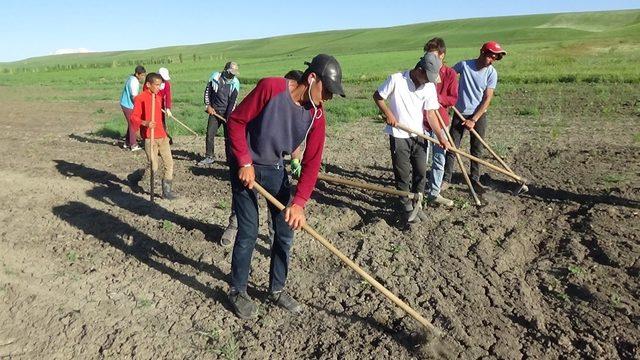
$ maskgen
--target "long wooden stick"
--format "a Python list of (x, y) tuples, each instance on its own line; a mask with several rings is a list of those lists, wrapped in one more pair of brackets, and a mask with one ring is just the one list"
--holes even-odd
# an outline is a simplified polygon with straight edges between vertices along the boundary
[[(172, 114), (168, 116), (170, 117), (175, 121), (181, 125), (193, 134), (193, 135), (197, 136), (199, 135), (185, 124), (176, 118), (172, 115)], [(162, 108), (162, 112), (166, 114), (168, 113), (163, 109)]]
[[(150, 201), (154, 202), (155, 198), (154, 179), (154, 164), (153, 160), (155, 155), (154, 152), (155, 128), (154, 126), (150, 128), (150, 164), (151, 162), (150, 171)], [(155, 114), (156, 94), (152, 93), (151, 108), (151, 121), (155, 123)]]
[(227, 121), (227, 119), (226, 119), (217, 113), (214, 113), (213, 115), (222, 121), (226, 123)]
[[(470, 131), (483, 145), (502, 166), (508, 171), (514, 174), (516, 174), (515, 173), (498, 154), (494, 152), (494, 151), (477, 132), (475, 129), (470, 129)], [(462, 119), (464, 119), (464, 116), (454, 107), (452, 107), (455, 113)]]
[[(467, 184), (471, 194), (477, 206), (481, 206), (481, 202), (473, 186), (467, 173), (463, 162), (459, 154), (455, 153), (455, 156), (464, 178)], [(454, 143), (439, 112), (435, 109), (435, 113), (440, 125), (445, 133), (448, 140), (452, 148), (456, 148)]]
[(353, 187), (385, 193), (391, 195), (395, 195), (412, 199), (416, 198), (416, 194), (382, 186), (361, 182), (345, 179), (321, 173), (318, 174), (318, 179), (324, 181)]
[[(465, 152), (455, 148), (450, 148), (451, 151), (469, 159), (477, 162), (495, 171), (503, 174), (512, 178), (521, 183), (526, 184), (527, 180), (515, 174), (509, 172), (482, 159), (476, 157)], [(422, 138), (435, 144), (440, 144), (437, 140), (433, 138), (413, 130), (398, 123), (396, 127), (406, 132), (414, 134)]]
[[(386, 297), (402, 309), (426, 328), (437, 335), (441, 335), (441, 333), (436, 327), (423, 317), (416, 311), (392, 293), (355, 263), (343, 254), (328, 241), (306, 223), (302, 228), (326, 248), (335, 255), (344, 263), (359, 274), (366, 281), (373, 286)], [(286, 207), (281, 203), (267, 191), (256, 182), (254, 182), (254, 188), (264, 197), (281, 211)]]

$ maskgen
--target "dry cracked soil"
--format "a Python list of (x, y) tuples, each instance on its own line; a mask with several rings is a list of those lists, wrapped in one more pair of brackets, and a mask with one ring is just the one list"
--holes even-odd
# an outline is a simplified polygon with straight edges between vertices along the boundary
[[(491, 119), (489, 139), (509, 138), (505, 154), (514, 171), (531, 180), (530, 192), (514, 197), (510, 192), (519, 186), (503, 176), (488, 171), (485, 180), (490, 186), (481, 208), (474, 207), (460, 181), (446, 193), (457, 201), (454, 209), (426, 208), (427, 220), (406, 229), (400, 222), (398, 198), (320, 182), (307, 209), (309, 224), (444, 333), (439, 339), (424, 333), (416, 323), (307, 234), (298, 233), (294, 245), (288, 289), (305, 307), (302, 317), (289, 314), (265, 301), (269, 259), (265, 202), (261, 200), (261, 234), (253, 260), (250, 293), (259, 303), (259, 317), (248, 321), (235, 318), (226, 297), (231, 250), (218, 244), (231, 206), (229, 175), (220, 150), (215, 165), (205, 168), (194, 166), (204, 147), (204, 138), (178, 137), (174, 146), (176, 201), (149, 202), (149, 196), (132, 193), (125, 177), (146, 162), (143, 154), (124, 151), (119, 140), (92, 135), (96, 125), (89, 119), (95, 104), (114, 108), (112, 103), (32, 102), (8, 88), (0, 88), (2, 143), (0, 187), (0, 359), (91, 359), (114, 358), (157, 359), (300, 359), (408, 359), (415, 358), (514, 359), (637, 359), (640, 355), (640, 144), (629, 139), (629, 123), (639, 125), (638, 115), (624, 108), (617, 121), (600, 122), (595, 114), (572, 117), (558, 137), (540, 120), (518, 121), (499, 113)], [(393, 182), (387, 143), (379, 120), (364, 119), (329, 129), (323, 168), (328, 174), (390, 187)]]

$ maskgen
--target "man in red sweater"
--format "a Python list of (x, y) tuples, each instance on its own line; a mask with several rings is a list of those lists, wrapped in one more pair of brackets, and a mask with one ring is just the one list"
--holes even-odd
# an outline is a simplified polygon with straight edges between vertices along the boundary
[[(427, 42), (423, 48), (426, 53), (434, 52), (443, 62), (439, 72), (440, 78), (440, 82), (436, 84), (436, 90), (440, 106), (438, 110), (441, 117), (444, 121), (447, 128), (450, 126), (450, 119), (448, 111), (450, 107), (455, 105), (458, 95), (458, 87), (457, 76), (454, 70), (444, 64), (444, 58), (446, 53), (446, 46), (443, 38), (435, 37)], [(430, 175), (429, 188), (424, 190), (427, 194), (427, 200), (434, 204), (450, 207), (454, 205), (453, 201), (441, 196), (439, 193), (447, 188), (442, 183), (444, 172), (446, 156), (446, 151), (438, 145), (433, 145), (432, 167)], [(425, 119), (424, 124), (425, 129), (430, 132), (432, 137), (436, 137), (427, 121)]]
[[(256, 194), (253, 189), (254, 183), (258, 182), (282, 203), (288, 206), (282, 212), (270, 204), (269, 209), (275, 234), (271, 250), (271, 261), (269, 281), (269, 298), (276, 304), (294, 313), (301, 313), (302, 307), (284, 289), (289, 267), (289, 256), (294, 237), (294, 230), (299, 230), (306, 222), (304, 207), (314, 189), (320, 167), (325, 137), (325, 118), (323, 102), (332, 98), (335, 93), (344, 96), (341, 67), (334, 57), (322, 54), (315, 56), (299, 81), (282, 78), (263, 78), (228, 117), (228, 130), (233, 159), (230, 161), (233, 197), (233, 208), (237, 215), (238, 227), (233, 249), (229, 299), (237, 315), (242, 318), (256, 317), (257, 307), (246, 293), (252, 256), (258, 232), (258, 208)], [(291, 202), (290, 186), (283, 162), (283, 156), (291, 153), (306, 140), (301, 172), (295, 194)]]
[[(134, 98), (134, 109), (131, 117), (133, 123), (140, 127), (140, 132), (145, 144), (144, 148), (150, 166), (155, 174), (159, 168), (158, 163), (158, 153), (162, 159), (164, 167), (164, 171), (162, 181), (162, 191), (164, 199), (172, 200), (177, 197), (172, 191), (173, 169), (173, 160), (168, 138), (164, 125), (162, 109), (163, 104), (162, 97), (159, 93), (163, 80), (159, 74), (155, 73), (150, 73), (146, 76), (144, 92)], [(142, 192), (139, 182), (144, 178), (145, 169), (141, 169), (128, 176), (128, 179), (134, 192)], [(155, 102), (154, 117), (152, 120), (152, 100), (155, 96)], [(154, 129), (154, 134), (153, 147), (151, 141), (151, 129)]]

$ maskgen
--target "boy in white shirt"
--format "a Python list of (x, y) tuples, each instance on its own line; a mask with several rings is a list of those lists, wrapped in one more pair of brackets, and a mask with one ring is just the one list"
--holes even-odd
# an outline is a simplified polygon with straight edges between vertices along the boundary
[[(373, 95), (376, 104), (386, 117), (385, 133), (389, 135), (392, 163), (397, 189), (415, 193), (422, 192), (427, 181), (426, 172), (427, 143), (424, 139), (396, 128), (396, 124), (401, 124), (418, 132), (424, 133), (423, 120), (426, 116), (428, 123), (435, 132), (442, 147), (449, 150), (449, 144), (436, 117), (435, 112), (439, 107), (438, 99), (435, 85), (439, 80), (439, 71), (442, 64), (440, 60), (436, 55), (431, 53), (424, 56), (412, 70), (391, 74)], [(408, 222), (416, 221), (408, 217), (413, 212), (413, 203), (405, 197), (403, 204), (405, 213), (404, 220)], [(425, 215), (420, 211), (417, 217), (423, 220)], [(385, 99), (389, 101), (389, 106), (385, 103)]]

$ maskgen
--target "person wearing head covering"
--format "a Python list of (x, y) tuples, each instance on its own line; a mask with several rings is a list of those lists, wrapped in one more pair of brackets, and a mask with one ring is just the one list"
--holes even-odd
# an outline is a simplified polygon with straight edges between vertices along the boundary
[[(320, 168), (325, 136), (326, 123), (323, 103), (336, 95), (344, 96), (341, 66), (334, 57), (326, 54), (320, 54), (312, 59), (299, 81), (291, 80), (281, 77), (263, 78), (230, 115), (227, 125), (233, 158), (231, 176), (232, 182), (233, 206), (238, 222), (238, 229), (233, 247), (229, 298), (236, 314), (242, 318), (256, 317), (257, 307), (247, 293), (247, 287), (252, 255), (258, 233), (258, 205), (254, 185), (256, 181), (287, 207), (282, 211), (270, 204), (269, 209), (275, 232), (271, 253), (271, 261), (269, 281), (269, 297), (271, 301), (293, 313), (301, 313), (302, 307), (285, 289), (289, 266), (290, 251), (294, 238), (294, 231), (302, 228), (306, 221), (304, 208), (314, 188)], [(297, 187), (292, 200), (288, 175), (284, 167), (283, 156), (290, 154), (306, 140), (302, 168)]]
[(200, 166), (210, 165), (214, 163), (214, 140), (219, 127), (222, 126), (226, 137), (227, 130), (225, 122), (228, 117), (235, 106), (240, 87), (240, 83), (236, 76), (239, 74), (238, 64), (234, 62), (227, 62), (222, 72), (213, 72), (210, 76), (204, 94), (205, 111), (208, 115), (207, 133), (205, 147), (205, 158), (197, 164)]
[[(498, 80), (498, 74), (493, 64), (508, 53), (496, 41), (489, 41), (481, 47), (479, 56), (475, 59), (461, 61), (454, 65), (453, 69), (460, 75), (456, 108), (465, 118), (461, 118), (455, 114), (449, 131), (456, 148), (460, 145), (465, 129), (475, 129), (480, 136), (484, 138), (488, 120), (486, 113), (493, 97)], [(480, 165), (476, 162), (471, 160), (470, 172), (472, 185), (480, 193), (487, 188), (480, 182)], [(453, 165), (455, 161), (454, 153), (448, 153), (445, 166), (444, 182), (451, 182)], [(475, 136), (470, 137), (470, 152), (472, 156), (481, 157), (483, 146)]]
[[(450, 199), (443, 197), (440, 193), (445, 190), (442, 187), (446, 155), (445, 149), (440, 146), (433, 144), (432, 165), (428, 185), (425, 191), (428, 202), (434, 205), (438, 205), (448, 207), (452, 207), (455, 203)], [(436, 90), (440, 107), (439, 106), (438, 112), (443, 120), (445, 128), (450, 125), (450, 118), (448, 112), (450, 107), (455, 105), (458, 95), (458, 86), (457, 75), (454, 70), (443, 63), (441, 67), (439, 72), (440, 80), (436, 85)], [(425, 44), (424, 49), (425, 53), (433, 53), (443, 62), (446, 54), (446, 46), (444, 41), (441, 37), (436, 37), (431, 39)], [(423, 125), (431, 137), (436, 137), (437, 135), (426, 120)], [(444, 132), (449, 129), (443, 129)]]
[[(439, 107), (435, 84), (439, 81), (440, 59), (432, 53), (427, 53), (412, 69), (390, 75), (373, 94), (374, 101), (386, 118), (387, 125), (384, 131), (389, 137), (392, 165), (397, 189), (406, 192), (423, 193), (427, 180), (426, 175), (427, 143), (424, 139), (400, 129), (396, 128), (398, 123), (419, 133), (425, 133), (423, 122), (425, 116), (438, 138), (443, 148), (447, 149), (449, 145), (445, 136), (441, 129), (435, 114)], [(404, 209), (403, 218), (406, 224), (425, 219), (424, 212), (413, 208), (422, 204), (416, 204), (409, 198), (403, 198), (402, 203)], [(389, 102), (389, 106), (385, 103), (385, 99)]]
[(164, 121), (163, 122), (164, 128), (169, 140), (170, 145), (173, 145), (173, 141), (168, 131), (167, 127), (166, 116), (172, 117), (171, 107), (172, 109), (172, 94), (169, 70), (163, 67), (159, 69), (158, 73), (162, 78), (163, 82), (160, 89), (159, 94), (162, 99), (162, 107), (165, 112), (163, 116)]

